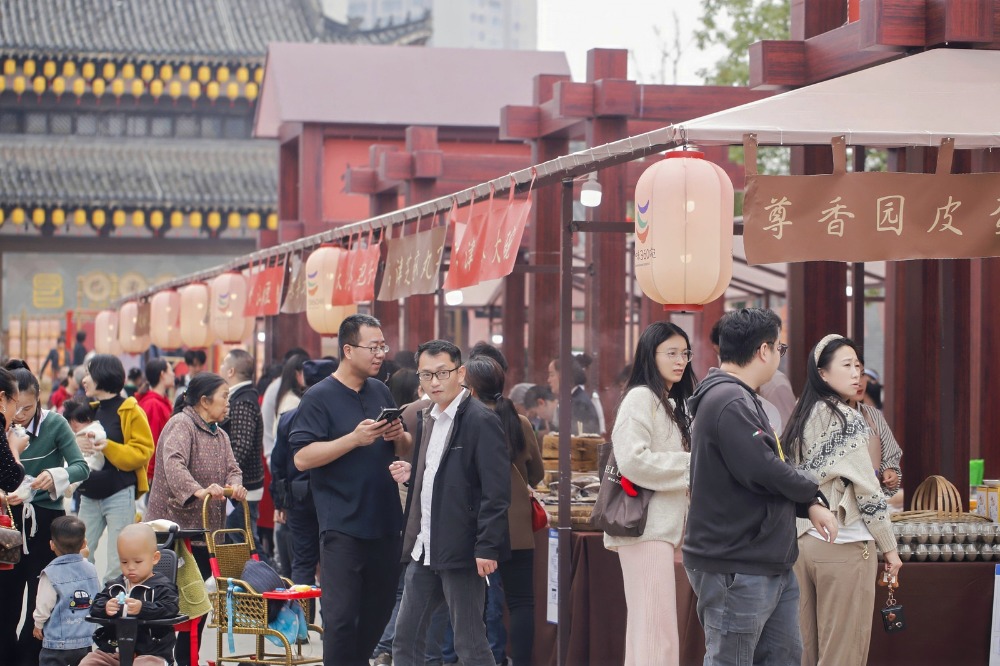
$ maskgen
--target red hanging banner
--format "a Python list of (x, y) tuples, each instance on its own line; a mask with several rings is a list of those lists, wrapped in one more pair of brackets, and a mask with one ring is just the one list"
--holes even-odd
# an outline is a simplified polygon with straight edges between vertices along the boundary
[(335, 306), (346, 306), (354, 303), (353, 296), (353, 283), (352, 276), (354, 275), (353, 268), (357, 259), (356, 253), (351, 250), (353, 239), (349, 239), (345, 250), (347, 250), (346, 254), (341, 256), (338, 262), (334, 280), (335, 282), (332, 293), (331, 304)]
[(467, 221), (463, 226), (458, 223), (456, 211), (454, 205), (450, 214), (454, 227), (452, 252), (449, 269), (444, 286), (445, 290), (454, 290), (475, 285), (482, 281), (480, 274), (484, 256), (483, 247), (491, 234), (490, 229), (494, 222), (499, 223), (503, 209), (494, 210), (493, 188), (491, 188), (490, 198), (485, 208), (479, 206), (478, 213), (474, 203), (470, 203)]
[(380, 243), (373, 243), (373, 231), (370, 229), (367, 241), (367, 246), (363, 249), (353, 250), (358, 255), (353, 270), (354, 280), (352, 292), (353, 304), (375, 300), (374, 284), (381, 252)]
[(513, 271), (524, 230), (526, 225), (532, 204), (531, 193), (535, 177), (534, 172), (526, 200), (514, 200), (515, 191), (513, 179), (508, 200), (501, 213), (494, 213), (493, 220), (485, 229), (486, 237), (483, 245), (479, 278), (479, 282), (505, 277)]
[(258, 266), (256, 271), (251, 270), (249, 293), (244, 308), (243, 317), (261, 317), (278, 315), (281, 304), (281, 297), (284, 285), (285, 275), (285, 257), (280, 257), (272, 267), (265, 262)]

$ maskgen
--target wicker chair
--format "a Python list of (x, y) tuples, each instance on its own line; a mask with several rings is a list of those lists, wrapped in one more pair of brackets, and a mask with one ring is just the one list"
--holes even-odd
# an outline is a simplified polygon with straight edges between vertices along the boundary
[[(284, 635), (268, 627), (269, 604), (284, 604), (286, 599), (268, 599), (268, 591), (257, 591), (240, 577), (247, 562), (257, 557), (251, 531), (241, 529), (224, 529), (211, 531), (208, 522), (208, 508), (211, 497), (206, 495), (203, 506), (203, 521), (209, 533), (206, 539), (213, 574), (217, 584), (217, 590), (211, 594), (214, 611), (209, 626), (217, 629), (217, 653), (216, 664), (230, 663), (259, 665), (266, 664), (293, 666), (323, 663), (322, 655), (316, 656), (302, 655), (302, 644), (291, 645)], [(225, 655), (223, 642), (230, 632), (234, 635), (239, 634), (256, 636), (256, 644), (254, 653)], [(321, 637), (323, 630), (314, 623), (310, 600), (319, 594), (304, 593), (296, 602), (301, 604), (308, 622), (308, 629)], [(273, 637), (280, 641), (282, 652), (266, 652), (265, 637)], [(244, 515), (244, 525), (250, 525), (249, 508), (245, 500), (240, 502)], [(230, 591), (230, 583), (244, 591)], [(283, 579), (287, 588), (291, 588), (292, 581)], [(226, 541), (229, 536), (235, 537), (235, 541)], [(313, 643), (321, 645), (321, 640)]]

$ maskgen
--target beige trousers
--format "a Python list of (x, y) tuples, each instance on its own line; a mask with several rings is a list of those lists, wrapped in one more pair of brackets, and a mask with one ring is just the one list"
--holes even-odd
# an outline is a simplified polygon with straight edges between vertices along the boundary
[(830, 544), (807, 534), (798, 538), (799, 555), (794, 567), (800, 590), (800, 625), (803, 648), (801, 666), (865, 666), (868, 656), (875, 596), (875, 578), (878, 566), (874, 541), (839, 544)]
[(679, 646), (674, 568), (675, 548), (670, 543), (659, 541), (648, 541), (617, 547), (623, 574), (627, 611), (625, 666), (676, 666), (679, 662)]
[[(95, 650), (89, 654), (80, 662), (80, 666), (119, 666), (120, 662), (120, 655), (117, 653), (107, 653), (99, 650)], [(163, 658), (145, 655), (135, 655), (133, 663), (134, 666), (167, 666), (167, 663)]]

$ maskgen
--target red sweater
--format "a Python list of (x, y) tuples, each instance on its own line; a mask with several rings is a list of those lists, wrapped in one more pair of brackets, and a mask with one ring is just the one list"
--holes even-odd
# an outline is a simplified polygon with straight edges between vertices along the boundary
[[(140, 406), (146, 413), (155, 446), (165, 425), (172, 415), (173, 409), (173, 403), (167, 398), (151, 390), (140, 396), (138, 400)], [(147, 469), (148, 478), (153, 479), (155, 464), (155, 455), (150, 459)]]

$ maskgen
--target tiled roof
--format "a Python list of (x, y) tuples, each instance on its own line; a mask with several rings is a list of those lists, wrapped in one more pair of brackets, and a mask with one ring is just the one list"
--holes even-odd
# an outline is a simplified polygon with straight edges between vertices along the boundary
[(0, 201), (1, 206), (128, 207), (271, 211), (277, 207), (277, 143), (261, 140), (233, 141), (190, 140), (120, 141), (55, 140), (46, 138), (5, 136), (0, 138)]
[(392, 44), (425, 42), (430, 35), (430, 15), (399, 25), (390, 25), (364, 31), (323, 18), (317, 0), (0, 0), (0, 53), (36, 53), (50, 56), (87, 54), (98, 57), (126, 56), (183, 60), (188, 59), (263, 59), (269, 42), (326, 42)]

